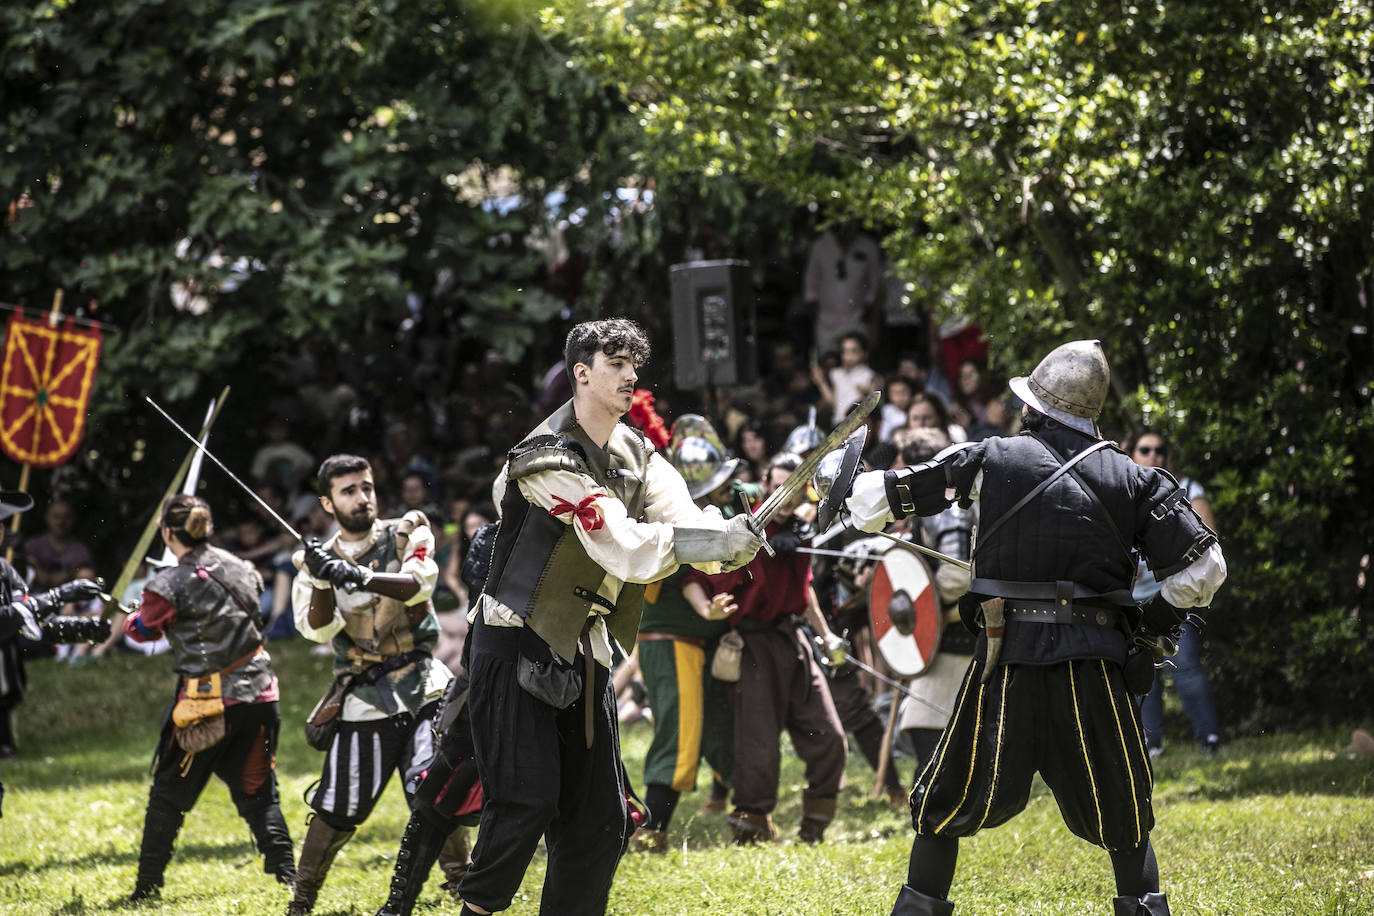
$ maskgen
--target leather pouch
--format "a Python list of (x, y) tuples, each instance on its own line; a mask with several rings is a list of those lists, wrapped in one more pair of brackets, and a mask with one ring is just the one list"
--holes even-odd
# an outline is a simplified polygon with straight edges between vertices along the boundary
[(557, 709), (567, 709), (583, 692), (583, 676), (576, 666), (563, 660), (546, 645), (538, 648), (522, 646), (518, 660), (517, 680), (521, 688), (534, 697)]
[(1154, 654), (1146, 649), (1133, 648), (1128, 653), (1122, 670), (1127, 689), (1135, 696), (1144, 696), (1150, 693), (1156, 674)]
[(352, 677), (345, 675), (334, 680), (307, 719), (305, 729), (307, 744), (314, 749), (322, 751), (329, 748), (341, 720), (341, 709), (347, 693), (352, 683)]
[(713, 653), (710, 670), (713, 677), (724, 682), (733, 683), (739, 681), (744, 640), (736, 630), (731, 630), (722, 636)]
[(175, 741), (187, 753), (196, 753), (213, 746), (226, 735), (220, 673), (216, 672), (205, 678), (190, 678), (185, 681), (186, 696), (177, 700), (172, 712)]

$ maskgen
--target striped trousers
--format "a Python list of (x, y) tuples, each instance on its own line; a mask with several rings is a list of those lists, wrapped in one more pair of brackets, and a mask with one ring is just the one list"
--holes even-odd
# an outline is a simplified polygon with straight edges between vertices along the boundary
[(331, 824), (358, 826), (366, 820), (382, 793), (393, 770), (401, 775), (409, 799), (412, 780), (406, 778), (412, 769), (425, 767), (435, 756), (435, 741), (431, 725), (439, 704), (430, 702), (413, 715), (405, 713), (382, 720), (341, 723), (325, 756), (321, 777), (307, 804), (315, 811), (330, 815)]
[(970, 665), (956, 700), (953, 714), (931, 757), (917, 777), (910, 800), (913, 825), (920, 836), (964, 837), (1005, 822), (1026, 808), (1034, 774), (1038, 771), (1055, 797), (1067, 826), (1076, 836), (1112, 851), (1131, 850), (1147, 839), (1154, 822), (1152, 806), (1152, 773), (1136, 705), (1126, 688), (1120, 665), (1097, 658), (1035, 666), (1018, 664), (999, 666), (987, 684), (980, 683), (985, 663), (977, 659)]

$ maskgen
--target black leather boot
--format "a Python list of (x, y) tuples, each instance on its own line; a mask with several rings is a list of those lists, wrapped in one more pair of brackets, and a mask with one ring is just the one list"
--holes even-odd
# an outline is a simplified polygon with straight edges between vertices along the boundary
[(302, 847), (293, 888), (293, 898), (288, 905), (287, 916), (307, 916), (313, 909), (321, 886), (340, 849), (353, 835), (354, 829), (340, 830), (331, 826), (315, 813), (308, 820), (307, 832)]
[(1114, 916), (1171, 916), (1165, 893), (1153, 892), (1138, 898), (1134, 897), (1120, 896), (1113, 898)]
[(174, 843), (184, 819), (184, 814), (165, 799), (152, 796), (145, 814), (145, 822), (141, 842), (135, 888), (128, 899), (132, 902), (158, 898), (163, 882), (164, 872), (172, 854)]
[(947, 900), (927, 896), (904, 884), (900, 890), (899, 895), (890, 916), (951, 916), (955, 910), (953, 904)]
[(278, 804), (270, 803), (244, 815), (259, 851), (264, 856), (264, 872), (274, 876), (280, 884), (291, 885), (296, 877), (293, 843)]
[(410, 916), (428, 875), (447, 839), (442, 829), (432, 824), (417, 812), (412, 814), (401, 839), (391, 882), (389, 897), (375, 916)]

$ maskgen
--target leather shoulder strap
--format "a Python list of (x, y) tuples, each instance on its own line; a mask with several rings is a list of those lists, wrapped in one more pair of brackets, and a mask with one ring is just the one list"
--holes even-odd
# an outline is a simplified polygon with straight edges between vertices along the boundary
[[(1070, 476), (1099, 508), (1106, 523), (1116, 537), (1118, 544), (1126, 555), (1131, 559), (1131, 550), (1129, 542), (1123, 537), (1120, 530), (1112, 516), (1110, 511), (1092, 486), (1076, 471), (1071, 471)], [(1047, 443), (1042, 442), (1050, 453), (1058, 460), (1062, 462), (1062, 457)], [(1094, 448), (1112, 444), (1104, 441), (1096, 444)], [(1071, 466), (1074, 462), (1069, 462), (1067, 466)]]
[[(975, 556), (981, 547), (988, 542), (993, 534), (1023, 508), (1061, 477), (1070, 472), (1075, 465), (1094, 452), (1111, 445), (1108, 441), (1102, 440), (1083, 450), (1066, 462), (1039, 437), (1034, 438), (1044, 446), (1060, 465), (1053, 473), (1023, 497), (1000, 517), (983, 531), (978, 532), (977, 541), (972, 552)], [(1100, 503), (1095, 494), (1089, 489), (1090, 496)], [(1080, 480), (1080, 485), (1088, 488)]]

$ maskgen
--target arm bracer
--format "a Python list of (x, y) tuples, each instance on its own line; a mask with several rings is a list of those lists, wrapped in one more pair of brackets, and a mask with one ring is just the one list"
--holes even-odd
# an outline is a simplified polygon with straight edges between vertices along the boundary
[(895, 519), (900, 520), (914, 515), (927, 516), (938, 514), (950, 506), (951, 501), (945, 495), (952, 486), (949, 465), (933, 460), (898, 470), (890, 470), (885, 473), (884, 480), (889, 506)]
[(1210, 546), (1218, 542), (1217, 535), (1206, 526), (1191, 505), (1185, 490), (1176, 486), (1151, 506), (1141, 540), (1141, 545), (1148, 564), (1157, 580), (1161, 581), (1187, 567), (1205, 554)]

